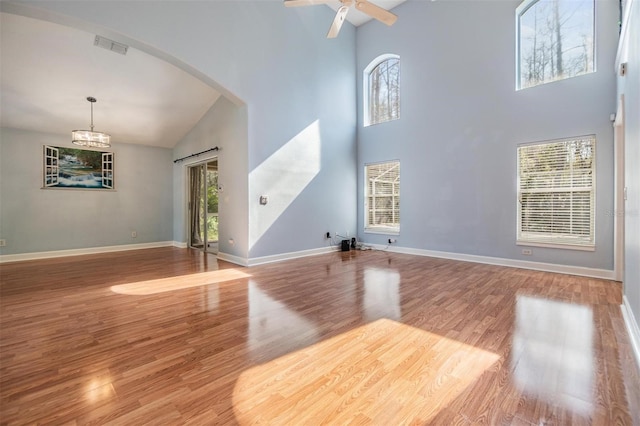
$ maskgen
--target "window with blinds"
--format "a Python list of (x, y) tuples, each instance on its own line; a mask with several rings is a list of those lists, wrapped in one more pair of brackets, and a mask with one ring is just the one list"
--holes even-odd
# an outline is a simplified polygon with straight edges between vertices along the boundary
[(400, 161), (392, 161), (390, 162), (371, 164), (365, 165), (365, 231), (371, 232), (390, 233), (396, 234), (399, 232), (400, 218)]
[(595, 248), (594, 228), (595, 216), (595, 136), (586, 136), (519, 146), (518, 151), (518, 220), (517, 243), (525, 245), (545, 245), (590, 250)]

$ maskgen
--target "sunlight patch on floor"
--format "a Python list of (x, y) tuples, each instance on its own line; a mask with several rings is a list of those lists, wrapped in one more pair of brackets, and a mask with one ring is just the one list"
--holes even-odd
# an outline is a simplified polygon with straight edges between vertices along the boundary
[(149, 295), (172, 291), (204, 286), (234, 280), (251, 277), (251, 275), (236, 269), (226, 269), (178, 276), (137, 282), (118, 285), (115, 285), (110, 288), (112, 292), (127, 295)]
[(96, 374), (90, 380), (84, 387), (84, 396), (87, 401), (91, 403), (96, 403), (113, 398), (115, 395), (115, 391), (113, 387), (111, 376), (107, 373), (101, 372)]
[(426, 423), (456, 398), (499, 359), (499, 355), (416, 328), (387, 319), (381, 319), (245, 371), (238, 377), (233, 394), (234, 413), (239, 424), (263, 423), (268, 424), (342, 424), (361, 422), (381, 424)]

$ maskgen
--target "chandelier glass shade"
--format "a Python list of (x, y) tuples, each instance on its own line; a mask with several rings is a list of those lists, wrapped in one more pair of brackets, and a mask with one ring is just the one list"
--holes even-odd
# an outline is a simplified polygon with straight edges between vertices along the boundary
[(93, 105), (97, 100), (92, 97), (87, 97), (87, 101), (89, 101), (91, 105), (91, 119), (90, 130), (72, 130), (72, 143), (81, 146), (97, 148), (107, 148), (111, 146), (110, 141), (110, 135), (102, 132), (98, 132), (94, 131), (93, 118)]

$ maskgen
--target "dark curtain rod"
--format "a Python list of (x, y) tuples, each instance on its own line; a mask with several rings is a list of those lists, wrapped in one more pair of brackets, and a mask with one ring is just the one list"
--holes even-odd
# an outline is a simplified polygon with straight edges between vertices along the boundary
[(214, 151), (218, 151), (220, 149), (217, 147), (215, 147), (210, 149), (193, 154), (174, 160), (174, 163), (176, 163), (192, 157), (196, 157), (208, 152)]

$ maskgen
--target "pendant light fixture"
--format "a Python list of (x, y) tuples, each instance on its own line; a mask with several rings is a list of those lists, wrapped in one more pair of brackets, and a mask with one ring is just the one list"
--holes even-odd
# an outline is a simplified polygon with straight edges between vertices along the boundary
[(93, 117), (93, 105), (97, 100), (93, 97), (86, 97), (87, 101), (89, 101), (91, 106), (91, 122), (90, 126), (91, 130), (72, 130), (72, 143), (77, 145), (98, 148), (107, 148), (111, 146), (110, 141), (110, 135), (102, 132), (94, 132)]

